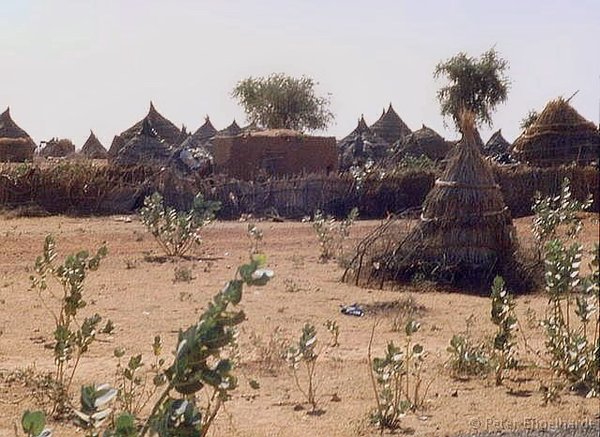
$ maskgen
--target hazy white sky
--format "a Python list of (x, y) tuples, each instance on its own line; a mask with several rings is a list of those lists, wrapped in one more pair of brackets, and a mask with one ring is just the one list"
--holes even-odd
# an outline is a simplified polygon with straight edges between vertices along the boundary
[[(237, 81), (245, 77), (280, 72), (309, 75), (319, 82), (319, 91), (330, 93), (336, 121), (327, 133), (340, 137), (352, 130), (362, 112), (370, 125), (390, 102), (413, 131), (425, 123), (449, 139), (456, 136), (452, 129), (445, 129), (434, 94), (442, 83), (431, 78), (435, 64), (461, 51), (477, 56), (494, 45), (509, 62), (512, 85), (507, 103), (501, 106), (494, 117), (494, 129), (500, 128), (510, 142), (519, 134), (518, 122), (531, 108), (540, 110), (549, 99), (579, 91), (571, 103), (585, 117), (598, 123), (600, 92), (600, 0), (503, 0), (498, 2), (467, 0), (371, 1), (342, 0), (196, 0), (0, 0), (0, 112), (10, 105), (14, 120), (38, 142), (54, 136), (70, 138), (80, 147), (92, 128), (107, 147), (114, 136), (144, 116), (152, 98), (158, 110), (173, 122), (195, 131), (207, 113), (217, 128), (223, 128), (235, 118), (241, 123), (245, 122), (244, 114), (229, 94)], [(490, 134), (486, 128), (482, 133), (485, 140)]]

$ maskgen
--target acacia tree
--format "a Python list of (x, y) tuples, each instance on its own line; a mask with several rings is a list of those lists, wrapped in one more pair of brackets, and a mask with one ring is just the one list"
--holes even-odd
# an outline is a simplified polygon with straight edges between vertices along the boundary
[(441, 106), (441, 115), (451, 117), (460, 132), (460, 113), (464, 110), (468, 110), (474, 113), (477, 124), (485, 123), (491, 127), (492, 123), (491, 115), (497, 105), (506, 101), (510, 84), (506, 71), (509, 67), (508, 62), (499, 56), (495, 49), (491, 48), (477, 59), (461, 52), (449, 59), (439, 63), (434, 70), (434, 78), (445, 77), (449, 83), (438, 91), (437, 96)]
[(333, 114), (329, 109), (330, 100), (328, 96), (322, 97), (315, 94), (316, 83), (311, 78), (304, 76), (297, 78), (280, 73), (276, 73), (266, 77), (250, 77), (238, 82), (231, 95), (240, 102), (250, 122), (262, 127), (273, 129), (284, 128), (302, 131), (309, 131), (325, 129), (334, 118)]

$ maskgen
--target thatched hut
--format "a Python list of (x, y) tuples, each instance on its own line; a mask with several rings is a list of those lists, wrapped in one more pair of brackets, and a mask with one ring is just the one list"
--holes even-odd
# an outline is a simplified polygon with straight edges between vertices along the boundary
[(500, 129), (494, 133), (483, 147), (482, 151), (484, 155), (489, 157), (493, 160), (499, 163), (504, 164), (508, 164), (514, 162), (511, 155), (511, 145), (503, 136)]
[[(495, 275), (502, 274), (515, 276), (514, 254), (517, 247), (515, 230), (512, 224), (511, 215), (504, 202), (499, 185), (495, 182), (492, 168), (478, 150), (473, 117), (468, 114), (463, 122), (463, 137), (453, 153), (443, 173), (425, 199), (420, 219), (410, 231), (392, 245), (379, 245), (380, 252), (359, 252), (352, 269), (357, 283), (366, 282), (375, 278), (379, 282), (409, 280), (417, 275), (438, 281), (476, 288), (488, 286)], [(372, 234), (370, 244), (361, 243), (363, 248), (373, 245), (374, 238)], [(507, 281), (514, 284), (508, 276)]]
[(409, 156), (416, 157), (425, 156), (434, 161), (438, 161), (444, 159), (450, 148), (449, 144), (436, 132), (423, 124), (422, 128), (409, 134), (393, 146), (394, 153), (391, 159), (393, 162), (397, 162), (403, 158)]
[(173, 152), (172, 147), (158, 136), (149, 119), (144, 119), (142, 125), (141, 130), (129, 141), (125, 144), (118, 153), (112, 160), (116, 164), (126, 166), (135, 166), (139, 165), (150, 166), (167, 166)]
[(404, 122), (395, 111), (390, 102), (388, 109), (384, 110), (381, 116), (370, 128), (373, 133), (384, 140), (390, 145), (400, 140), (401, 140), (412, 132), (411, 130)]
[(10, 108), (7, 108), (0, 116), (0, 161), (11, 162), (17, 162), (32, 161), (36, 146), (30, 136), (13, 121), (10, 115)]
[(365, 121), (362, 115), (356, 127), (352, 132), (337, 143), (338, 151), (340, 158), (340, 169), (346, 170), (353, 166), (359, 165), (363, 165), (368, 161), (378, 162), (387, 157), (390, 147), (389, 143), (375, 134), (368, 126)]
[(81, 149), (81, 154), (86, 157), (90, 159), (106, 159), (108, 155), (107, 151), (96, 136), (92, 130), (90, 130), (90, 134), (88, 138), (84, 144)]
[(66, 157), (75, 153), (75, 146), (72, 141), (68, 139), (63, 139), (53, 138), (50, 140), (41, 142), (44, 145), (40, 151), (40, 156), (47, 158), (53, 157), (56, 158)]
[(239, 135), (243, 133), (243, 132), (242, 128), (238, 125), (235, 119), (234, 119), (232, 123), (228, 126), (217, 133), (217, 136), (226, 137), (230, 137)]
[(513, 154), (516, 159), (534, 166), (545, 167), (574, 163), (586, 165), (594, 162), (598, 162), (600, 150), (600, 134), (597, 126), (584, 118), (570, 105), (567, 99), (559, 98), (549, 102), (533, 124), (513, 143)]
[(160, 139), (164, 140), (169, 146), (177, 146), (181, 136), (181, 131), (177, 126), (160, 114), (156, 109), (151, 100), (149, 111), (145, 117), (123, 132), (114, 138), (108, 153), (112, 156), (116, 156), (121, 148), (141, 131), (144, 121), (148, 120)]

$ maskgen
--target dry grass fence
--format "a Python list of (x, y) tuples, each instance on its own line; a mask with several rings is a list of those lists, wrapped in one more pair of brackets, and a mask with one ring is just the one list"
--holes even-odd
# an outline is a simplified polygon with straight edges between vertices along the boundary
[[(0, 167), (0, 208), (37, 209), (51, 214), (100, 215), (131, 213), (140, 207), (145, 196), (155, 191), (163, 193), (168, 204), (181, 208), (189, 207), (196, 191), (200, 191), (208, 198), (222, 202), (219, 218), (232, 219), (244, 214), (281, 216), (287, 218), (299, 218), (312, 213), (317, 209), (339, 216), (345, 215), (352, 207), (357, 206), (363, 218), (376, 218), (420, 207), (438, 175), (434, 170), (409, 169), (381, 179), (374, 176), (367, 178), (358, 188), (355, 180), (348, 174), (310, 175), (251, 182), (212, 177), (206, 178), (184, 178), (169, 170), (157, 170), (143, 167), (127, 168), (94, 164), (86, 161), (76, 162), (65, 161), (50, 167), (26, 165), (5, 165)], [(495, 176), (502, 189), (505, 200), (514, 217), (529, 215), (534, 194), (537, 190), (546, 195), (557, 193), (564, 177), (569, 177), (574, 195), (582, 199), (592, 192), (595, 200), (592, 210), (599, 211), (599, 173), (597, 168), (585, 167), (531, 168), (523, 165), (512, 167), (495, 167)]]

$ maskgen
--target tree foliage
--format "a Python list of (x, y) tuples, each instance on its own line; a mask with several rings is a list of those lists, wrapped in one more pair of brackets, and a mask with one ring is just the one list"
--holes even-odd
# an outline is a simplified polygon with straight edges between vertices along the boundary
[(315, 94), (316, 83), (311, 78), (304, 76), (297, 78), (280, 73), (276, 73), (266, 77), (250, 77), (238, 82), (232, 93), (233, 97), (239, 101), (247, 115), (249, 121), (263, 127), (273, 129), (286, 128), (300, 131), (325, 129), (334, 118), (333, 114), (329, 109), (330, 102), (328, 97), (322, 97)]
[(484, 53), (477, 59), (462, 52), (447, 60), (439, 63), (434, 70), (434, 78), (445, 77), (449, 83), (438, 91), (437, 97), (441, 105), (441, 115), (451, 117), (459, 131), (460, 115), (462, 110), (468, 110), (474, 113), (478, 124), (485, 123), (490, 126), (492, 125), (491, 115), (498, 104), (506, 101), (510, 84), (506, 71), (509, 67), (508, 62), (500, 57), (497, 51), (493, 48)]
[(539, 117), (539, 113), (535, 110), (531, 109), (526, 115), (520, 122), (520, 127), (522, 130), (526, 130), (536, 122), (538, 117)]

